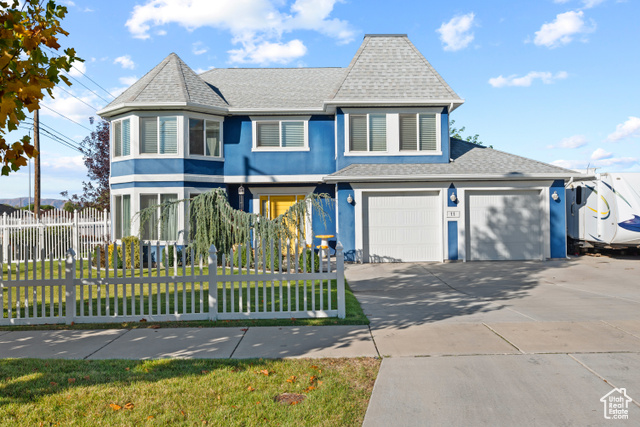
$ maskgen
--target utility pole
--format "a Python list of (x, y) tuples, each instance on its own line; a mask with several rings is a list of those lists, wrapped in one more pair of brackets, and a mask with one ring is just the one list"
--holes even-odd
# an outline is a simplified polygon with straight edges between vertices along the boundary
[(41, 188), (40, 156), (40, 149), (39, 126), (39, 111), (37, 108), (34, 113), (34, 147), (37, 152), (34, 163), (34, 182), (35, 186), (34, 195), (34, 214), (37, 219), (41, 218), (40, 217), (40, 210)]

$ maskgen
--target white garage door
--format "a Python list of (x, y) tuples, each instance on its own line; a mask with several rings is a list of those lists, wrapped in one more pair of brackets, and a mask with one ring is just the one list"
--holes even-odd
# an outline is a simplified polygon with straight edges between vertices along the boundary
[(363, 230), (364, 258), (365, 262), (398, 262), (431, 261), (442, 260), (441, 244), (442, 234), (440, 230), (442, 219), (440, 205), (440, 198), (437, 192), (404, 192), (391, 194), (385, 193), (369, 194), (365, 199), (363, 220), (364, 224)]
[(542, 259), (542, 240), (541, 221), (542, 217), (540, 201), (541, 197), (539, 191), (494, 191), (490, 192), (477, 192), (468, 193), (467, 204), (468, 208), (467, 221), (469, 255), (471, 260), (517, 260)]

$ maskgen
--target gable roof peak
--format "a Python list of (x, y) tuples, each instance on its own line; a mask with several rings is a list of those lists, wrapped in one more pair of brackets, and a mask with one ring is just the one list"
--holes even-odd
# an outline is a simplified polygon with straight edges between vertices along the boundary
[(444, 105), (452, 105), (456, 107), (464, 102), (452, 89), (411, 42), (406, 34), (370, 34), (365, 36), (361, 45), (346, 71), (343, 79), (335, 90), (333, 100), (349, 102), (368, 102), (377, 101), (382, 103), (386, 101), (417, 100), (424, 102), (440, 102)]

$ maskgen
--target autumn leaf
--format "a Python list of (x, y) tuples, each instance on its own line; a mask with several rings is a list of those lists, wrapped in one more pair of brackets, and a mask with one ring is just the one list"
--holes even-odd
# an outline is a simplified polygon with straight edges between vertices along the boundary
[(148, 420), (154, 419), (154, 416), (150, 415), (147, 417), (147, 421)]
[(50, 385), (52, 386), (56, 386), (59, 384), (56, 382), (50, 382)]
[(308, 387), (303, 391), (306, 393), (307, 393), (315, 389), (315, 387), (314, 386), (310, 386)]
[(317, 376), (313, 375), (312, 377), (311, 375), (309, 382), (312, 383), (317, 380)]
[(112, 402), (109, 406), (115, 411), (121, 410), (122, 408), (121, 406), (113, 403)]
[(296, 376), (292, 376), (286, 380), (287, 382), (291, 383), (295, 383), (297, 379), (297, 377)]
[(202, 374), (206, 374), (210, 372), (207, 370), (202, 370), (201, 372)]
[(267, 376), (269, 375), (269, 371), (265, 369), (266, 370), (261, 370), (260, 373), (265, 374), (263, 375)]
[(251, 386), (250, 386), (246, 389), (250, 392), (256, 391), (254, 390), (256, 389)]
[(68, 378), (68, 382), (69, 384), (77, 382), (76, 381), (76, 379), (74, 378)]
[(130, 410), (134, 408), (134, 404), (130, 402), (128, 402), (128, 403), (124, 405), (124, 409)]

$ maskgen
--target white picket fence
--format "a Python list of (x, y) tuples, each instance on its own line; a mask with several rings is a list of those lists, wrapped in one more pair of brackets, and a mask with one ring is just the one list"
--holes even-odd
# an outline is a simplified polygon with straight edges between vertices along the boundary
[(73, 249), (76, 254), (87, 257), (95, 245), (108, 241), (110, 232), (110, 220), (108, 210), (100, 211), (93, 209), (86, 209), (81, 211), (69, 212), (57, 210), (43, 212), (39, 220), (32, 212), (20, 210), (10, 215), (4, 214), (0, 218), (0, 246), (2, 250), (3, 257), (0, 261), (6, 263), (10, 260), (14, 262), (26, 262), (34, 259), (40, 261), (43, 257), (59, 259), (64, 257), (68, 249)]
[[(268, 256), (274, 253), (274, 244), (252, 247), (244, 251), (241, 245), (229, 254), (218, 256), (215, 246), (210, 247), (205, 272), (203, 259), (186, 250), (181, 251), (175, 246), (141, 243), (139, 249), (141, 263), (135, 267), (135, 247), (123, 247), (123, 253), (131, 256), (133, 263), (119, 262), (117, 245), (113, 251), (114, 259), (109, 261), (109, 248), (104, 245), (105, 261), (99, 251), (85, 259), (69, 250), (64, 260), (53, 257), (25, 262), (0, 263), (0, 306), (2, 310), (0, 325), (19, 325), (65, 323), (103, 323), (151, 321), (260, 319), (289, 318), (345, 317), (344, 259), (342, 246), (339, 242), (334, 256), (321, 252), (318, 267), (314, 267), (312, 252), (303, 247), (278, 244), (280, 256)], [(168, 247), (173, 250), (173, 267), (170, 263)], [(121, 268), (96, 268), (105, 265), (121, 265)]]

